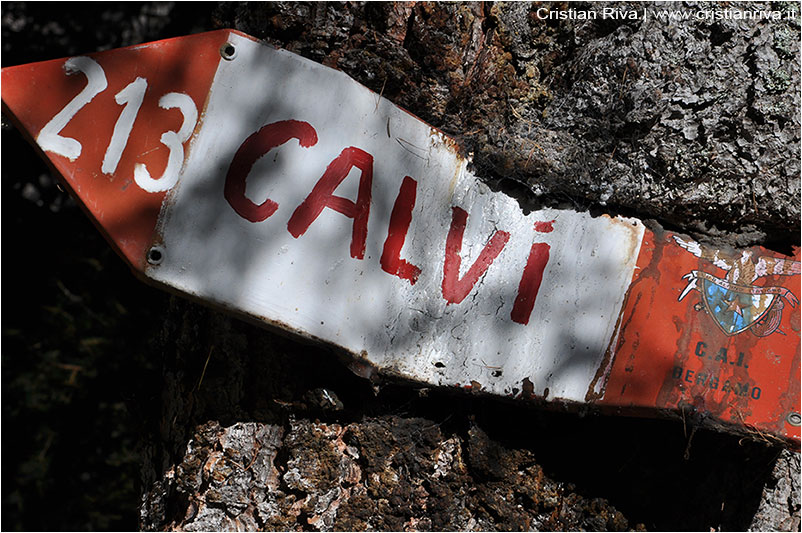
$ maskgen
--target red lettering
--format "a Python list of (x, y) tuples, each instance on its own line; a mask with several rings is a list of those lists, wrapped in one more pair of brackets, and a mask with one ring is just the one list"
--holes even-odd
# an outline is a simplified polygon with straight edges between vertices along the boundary
[(272, 149), (281, 145), (293, 138), (297, 139), (301, 147), (307, 148), (316, 144), (318, 140), (315, 129), (307, 122), (292, 120), (287, 120), (268, 124), (247, 138), (238, 149), (230, 165), (226, 178), (224, 190), (224, 196), (235, 211), (242, 217), (251, 222), (260, 222), (272, 215), (278, 209), (278, 204), (268, 198), (261, 204), (257, 205), (245, 196), (246, 184), (247, 177), (256, 161)]
[[(550, 245), (543, 243), (532, 243), (529, 256), (519, 284), (518, 293), (511, 312), (511, 320), (527, 326), (541, 284), (545, 267), (549, 259)], [(534, 230), (538, 232), (549, 233), (553, 231), (553, 224), (555, 220), (545, 222), (539, 221), (534, 223)]]
[(416, 191), (417, 181), (406, 175), (402, 183), (391, 213), (387, 238), (384, 244), (383, 251), (380, 261), (381, 268), (385, 271), (408, 281), (414, 286), (421, 271), (420, 268), (400, 258), (400, 254), (412, 219), (412, 213), (416, 199)]
[(483, 249), (478, 258), (463, 278), (459, 280), (459, 274), (461, 262), (460, 254), (468, 213), (459, 207), (453, 207), (452, 220), (446, 242), (444, 273), (442, 285), (443, 296), (449, 304), (458, 304), (468, 295), (480, 277), (485, 274), (488, 268), (503, 249), (510, 237), (509, 233), (497, 230)]
[(542, 280), (544, 270), (549, 258), (550, 245), (543, 243), (533, 243), (530, 250), (530, 253), (519, 284), (518, 293), (511, 312), (511, 319), (515, 322), (525, 325), (528, 323)]
[[(309, 195), (294, 212), (288, 223), (288, 231), (296, 238), (303, 234), (320, 214), (324, 208), (328, 207), (354, 220), (350, 250), (351, 256), (362, 260), (364, 256), (371, 196), (373, 156), (358, 148), (348, 147), (330, 164)], [(345, 198), (333, 195), (334, 190), (342, 183), (354, 166), (362, 170), (358, 191), (357, 202)]]

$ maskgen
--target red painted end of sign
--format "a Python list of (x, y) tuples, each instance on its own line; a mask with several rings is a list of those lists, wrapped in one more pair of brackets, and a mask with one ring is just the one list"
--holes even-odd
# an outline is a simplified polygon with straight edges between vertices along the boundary
[[(758, 247), (747, 250), (693, 253), (678, 244), (673, 234), (646, 231), (633, 280), (621, 318), (615, 359), (601, 404), (678, 410), (704, 417), (712, 417), (764, 433), (783, 436), (799, 444), (800, 428), (789, 421), (789, 414), (800, 412), (800, 304), (793, 301), (800, 293), (800, 276), (791, 259)], [(695, 288), (686, 291), (695, 271), (707, 273), (710, 279), (731, 280), (739, 274), (733, 270), (747, 254), (738, 285), (759, 293), (777, 288), (772, 296), (772, 309), (749, 328), (734, 334), (716, 323), (716, 318), (743, 317), (748, 311), (739, 305), (721, 306), (718, 312), (710, 296)], [(761, 257), (773, 266), (764, 274), (743, 275), (743, 271), (760, 264)], [(714, 283), (704, 284), (697, 279), (696, 284), (714, 295), (719, 291)], [(767, 332), (774, 322), (778, 326), (773, 332)], [(793, 259), (800, 261), (798, 248)], [(789, 265), (782, 274), (782, 264)]]
[[(20, 127), (34, 138), (61, 112), (66, 124), (52, 128), (55, 135), (80, 142), (80, 154), (73, 158), (44, 150), (44, 156), (62, 177), (66, 185), (86, 209), (109, 241), (136, 270), (144, 270), (146, 252), (158, 238), (156, 231), (157, 222), (166, 191), (146, 192), (134, 182), (135, 165), (144, 164), (151, 176), (160, 177), (167, 167), (170, 149), (160, 141), (165, 132), (177, 132), (182, 126), (182, 113), (179, 109), (160, 107), (160, 99), (167, 93), (182, 93), (191, 97), (199, 116), (195, 129), (200, 127), (204, 106), (220, 57), (219, 50), (230, 31), (217, 31), (82, 56), (90, 58), (101, 68), (88, 74), (74, 69), (68, 73), (65, 58), (2, 69), (2, 99), (4, 109)], [(121, 132), (117, 139), (125, 144), (113, 173), (103, 173), (102, 168), (118, 122), (124, 123), (123, 113), (132, 107), (130, 95), (133, 88), (117, 96), (138, 78), (145, 79), (146, 88), (128, 136)], [(190, 140), (182, 144), (185, 156), (191, 148)]]

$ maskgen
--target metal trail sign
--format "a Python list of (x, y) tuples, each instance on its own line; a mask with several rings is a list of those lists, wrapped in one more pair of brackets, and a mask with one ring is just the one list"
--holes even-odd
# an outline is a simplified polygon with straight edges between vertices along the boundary
[(31, 139), (122, 257), (146, 280), (290, 332), (333, 345), (353, 355), (353, 368), (365, 376), (374, 371), (426, 383), (571, 406), (589, 404), (620, 413), (650, 416), (689, 414), (730, 431), (753, 431), (799, 443), (800, 362), (799, 251), (792, 259), (760, 248), (734, 251), (709, 249), (680, 235), (651, 232), (639, 220), (547, 209), (525, 215), (513, 199), (489, 189), (471, 173), (450, 138), (340, 73), (234, 31), (223, 30), (110, 51), (2, 69), (2, 108)]

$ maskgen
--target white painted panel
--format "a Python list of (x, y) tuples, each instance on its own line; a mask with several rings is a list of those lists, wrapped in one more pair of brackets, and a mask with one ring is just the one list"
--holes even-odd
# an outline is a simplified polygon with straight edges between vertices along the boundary
[[(610, 341), (639, 249), (644, 227), (635, 219), (613, 219), (562, 210), (545, 210), (524, 215), (513, 198), (492, 191), (466, 169), (467, 164), (448, 148), (448, 140), (419, 120), (340, 73), (285, 51), (280, 51), (231, 34), (237, 53), (234, 61), (221, 60), (198, 135), (190, 149), (188, 160), (161, 220), (165, 255), (162, 264), (148, 268), (149, 277), (214, 302), (300, 330), (366, 357), (376, 365), (431, 384), (454, 385), (478, 381), (489, 393), (510, 394), (528, 377), (538, 395), (582, 402)], [(327, 208), (297, 240), (287, 230), (287, 222), (332, 161), (348, 146), (360, 148), (374, 157), (372, 199), (364, 260), (353, 259), (349, 253), (353, 220)], [(317, 130), (318, 144), (303, 149), (295, 139), (269, 152), (251, 168), (245, 194), (257, 204), (269, 198), (280, 205), (274, 215), (256, 224), (239, 216), (222, 195), (229, 165), (242, 142), (266, 124), (289, 119), (308, 122)], [(447, 304), (442, 295), (443, 264), (453, 205), (469, 212), (463, 243), (461, 276), (473, 263), (495, 229), (510, 233), (509, 241), (466, 299), (458, 304)], [(401, 257), (423, 269), (415, 285), (381, 270), (379, 263), (393, 205), (404, 175), (418, 180), (417, 201)], [(510, 316), (533, 241), (550, 245), (550, 256), (528, 325), (513, 322)], [(354, 170), (334, 194), (355, 200), (359, 172)], [(535, 232), (535, 222), (553, 221), (553, 233)]]

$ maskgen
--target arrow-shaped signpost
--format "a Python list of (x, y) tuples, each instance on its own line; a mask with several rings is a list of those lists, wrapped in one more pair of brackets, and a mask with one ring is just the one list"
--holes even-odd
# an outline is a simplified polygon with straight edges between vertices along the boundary
[(589, 405), (627, 415), (680, 417), (689, 413), (722, 430), (768, 435), (798, 445), (800, 436), (800, 253), (788, 258), (761, 248), (734, 250), (710, 248), (681, 235), (649, 230), (637, 219), (546, 209), (524, 215), (515, 200), (491, 190), (473, 175), (451, 139), (343, 74), (234, 31), (222, 30), (116, 50), (2, 69), (2, 110), (27, 134), (122, 257), (146, 281), (277, 328), (331, 345), (351, 354), (353, 370), (367, 377), (374, 373), (566, 407)]

